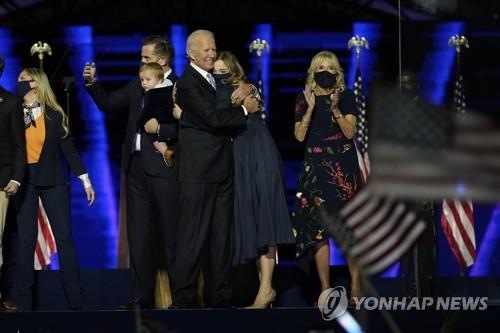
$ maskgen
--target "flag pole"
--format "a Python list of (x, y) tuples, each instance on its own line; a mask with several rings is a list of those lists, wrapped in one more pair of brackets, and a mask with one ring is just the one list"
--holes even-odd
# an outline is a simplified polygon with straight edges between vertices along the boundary
[[(39, 270), (46, 269), (51, 263), (51, 255), (57, 251), (55, 240), (50, 224), (50, 222), (47, 216), (41, 199), (39, 197), (38, 208), (38, 212), (37, 225), (39, 229), (42, 223), (47, 230), (47, 233), (39, 233), (36, 241), (38, 245), (43, 243), (39, 243), (40, 237), (45, 238), (44, 243), (49, 244), (42, 249), (41, 254), (35, 253), (34, 269)], [(52, 52), (50, 45), (44, 42), (39, 41), (31, 46), (30, 51), (31, 56), (38, 54), (39, 63), (39, 67), (42, 72), (44, 72), (43, 65), (43, 61), (45, 53), (50, 56)]]
[[(454, 35), (449, 39), (448, 44), (449, 47), (455, 46), (456, 56), (455, 80), (455, 84), (462, 84), (461, 73), (461, 51), (462, 47), (469, 48), (469, 44), (468, 39), (464, 36)], [(455, 105), (456, 111), (460, 114), (465, 114), (465, 108), (460, 105)], [(457, 87), (454, 88), (457, 89)]]
[(348, 48), (350, 49), (355, 46), (356, 54), (356, 68), (360, 70), (360, 58), (361, 48), (364, 47), (369, 50), (369, 45), (368, 41), (365, 37), (361, 37), (358, 35), (354, 35), (348, 42)]
[(48, 43), (39, 41), (37, 43), (33, 44), (30, 50), (32, 56), (36, 53), (38, 54), (39, 64), (40, 69), (43, 73), (44, 70), (43, 67), (43, 63), (44, 55), (46, 52), (49, 56), (52, 55), (52, 51), (50, 46)]
[(361, 36), (355, 35), (348, 42), (348, 48), (350, 49), (354, 47), (356, 52), (356, 60), (355, 81), (353, 87), (353, 92), (355, 96), (357, 110), (358, 112), (358, 118), (356, 126), (356, 133), (355, 137), (356, 149), (356, 153), (358, 158), (358, 162), (363, 180), (364, 184), (367, 182), (370, 167), (368, 153), (368, 134), (367, 113), (361, 75), (360, 59), (361, 49), (364, 47), (369, 50), (369, 44), (366, 38)]
[[(257, 38), (251, 42), (249, 46), (249, 52), (251, 53), (255, 52), (257, 56), (257, 88), (261, 98), (264, 98), (263, 86), (262, 65), (262, 55), (264, 51), (269, 51), (269, 43), (263, 39)], [(265, 104), (263, 101), (262, 106), (262, 118), (265, 119), (266, 115)]]
[[(448, 42), (448, 47), (455, 47), (456, 57), (455, 82), (453, 104), (453, 108), (457, 115), (463, 116), (466, 112), (465, 99), (463, 92), (463, 80), (461, 72), (461, 59), (462, 47), (469, 48), (469, 44), (468, 40), (465, 36), (456, 34), (451, 37)], [(460, 270), (460, 277), (464, 277), (464, 269), (469, 266), (472, 265), (475, 259), (475, 252), (473, 258), (473, 260), (470, 264), (460, 260), (461, 252), (459, 248), (455, 248), (450, 241), (451, 235), (445, 231), (445, 235), (455, 256), (459, 262)], [(456, 201), (456, 205), (463, 207), (470, 207), (470, 211), (473, 212), (473, 203), (469, 200)], [(442, 216), (441, 223), (450, 223), (449, 220), (444, 220)], [(444, 204), (447, 200), (443, 199), (443, 212), (445, 207)], [(476, 237), (473, 233), (470, 237)], [(473, 224), (473, 214), (471, 221)], [(441, 215), (445, 217), (445, 214)]]

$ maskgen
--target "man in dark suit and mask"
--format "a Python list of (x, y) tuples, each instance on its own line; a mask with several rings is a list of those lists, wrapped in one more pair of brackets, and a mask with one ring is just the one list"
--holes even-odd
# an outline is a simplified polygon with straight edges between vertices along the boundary
[[(408, 202), (408, 206), (413, 208), (416, 215), (427, 223), (427, 227), (411, 251), (402, 260), (401, 264), (404, 289), (403, 292), (405, 296), (435, 296), (435, 286), (433, 280), (435, 279), (437, 268), (437, 236), (436, 225), (437, 217), (436, 206), (432, 200), (419, 200), (421, 201)], [(428, 112), (437, 111), (435, 107), (420, 97), (420, 87), (418, 74), (414, 71), (406, 69), (401, 72), (400, 78), (401, 92), (406, 95), (412, 98), (412, 102), (419, 108)]]

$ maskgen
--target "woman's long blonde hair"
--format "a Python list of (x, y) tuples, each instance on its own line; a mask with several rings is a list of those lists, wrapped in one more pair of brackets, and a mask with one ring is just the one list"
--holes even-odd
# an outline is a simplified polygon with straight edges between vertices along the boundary
[(217, 60), (222, 60), (229, 70), (230, 76), (227, 80), (223, 80), (223, 83), (227, 83), (229, 82), (233, 85), (237, 85), (241, 82), (247, 82), (247, 77), (246, 79), (245, 73), (241, 65), (236, 57), (231, 52), (227, 51), (222, 51), (217, 55)]
[(314, 74), (320, 66), (325, 60), (327, 61), (335, 68), (337, 76), (337, 80), (334, 88), (338, 89), (341, 91), (345, 91), (345, 85), (344, 74), (343, 70), (340, 65), (339, 61), (337, 57), (333, 52), (327, 51), (321, 51), (315, 55), (312, 59), (309, 67), (307, 71), (308, 75), (306, 80), (306, 84), (309, 84), (314, 91), (317, 85), (314, 79)]
[(68, 118), (64, 111), (57, 101), (56, 97), (50, 85), (46, 74), (41, 70), (37, 68), (24, 68), (21, 72), (26, 73), (30, 78), (36, 82), (37, 86), (36, 85), (38, 100), (43, 114), (45, 114), (45, 110), (47, 106), (61, 114), (62, 118), (62, 125), (64, 132), (64, 138), (69, 134)]

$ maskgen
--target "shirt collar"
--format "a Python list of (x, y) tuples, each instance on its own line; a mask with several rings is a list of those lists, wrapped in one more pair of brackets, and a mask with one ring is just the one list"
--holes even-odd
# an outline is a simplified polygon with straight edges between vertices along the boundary
[(166, 72), (164, 72), (164, 79), (167, 79), (170, 74), (172, 73), (172, 69), (171, 68)]
[(190, 64), (196, 71), (201, 74), (203, 78), (207, 79), (207, 74), (209, 74), (209, 72), (203, 69), (196, 65), (192, 62)]

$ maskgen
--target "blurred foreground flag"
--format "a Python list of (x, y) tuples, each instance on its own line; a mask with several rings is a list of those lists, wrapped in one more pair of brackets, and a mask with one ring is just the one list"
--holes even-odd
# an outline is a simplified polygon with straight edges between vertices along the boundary
[(373, 94), (372, 109), (370, 113), (370, 136), (371, 177), (370, 184), (374, 194), (410, 199), (424, 199), (463, 198), (475, 201), (495, 202), (500, 200), (500, 116), (471, 111), (464, 115), (457, 115), (443, 108), (437, 107), (418, 99), (399, 93), (399, 89), (379, 88)]
[(386, 197), (371, 194), (370, 184), (352, 198), (341, 210), (339, 216), (329, 216), (325, 208), (320, 206), (322, 221), (326, 228), (347, 255), (351, 263), (356, 264), (363, 274), (370, 275), (382, 272), (396, 262), (411, 249), (425, 228), (425, 222), (418, 220), (416, 216), (403, 202)]

